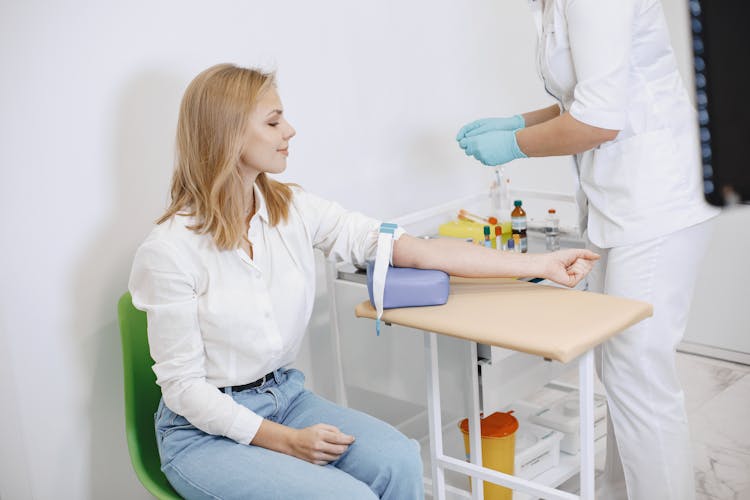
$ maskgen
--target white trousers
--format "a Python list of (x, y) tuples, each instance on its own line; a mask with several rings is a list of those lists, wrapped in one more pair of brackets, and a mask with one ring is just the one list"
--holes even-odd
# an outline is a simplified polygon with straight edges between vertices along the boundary
[(606, 389), (609, 407), (606, 466), (601, 484), (597, 484), (597, 498), (604, 500), (691, 500), (695, 498), (694, 475), (689, 431), (683, 393), (677, 375), (675, 363), (676, 347), (683, 337), (699, 267), (706, 250), (714, 222), (709, 221), (636, 245), (600, 249), (589, 242), (589, 247), (603, 257), (589, 275), (589, 290), (648, 302), (654, 305), (654, 315), (609, 340), (596, 350), (597, 372)]

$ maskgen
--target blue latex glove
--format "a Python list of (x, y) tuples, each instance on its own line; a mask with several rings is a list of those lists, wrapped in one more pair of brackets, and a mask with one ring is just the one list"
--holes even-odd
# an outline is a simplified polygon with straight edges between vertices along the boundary
[(459, 141), (465, 137), (469, 137), (481, 134), (489, 131), (498, 130), (516, 130), (525, 127), (525, 119), (520, 115), (515, 115), (510, 117), (492, 118), (486, 118), (477, 120), (464, 125), (459, 131), (455, 139)]
[(504, 164), (518, 158), (526, 158), (527, 156), (519, 147), (516, 138), (516, 130), (492, 130), (479, 135), (463, 137), (459, 142), (460, 147), (465, 150), (465, 154), (473, 156), (483, 164), (489, 166), (494, 166)]

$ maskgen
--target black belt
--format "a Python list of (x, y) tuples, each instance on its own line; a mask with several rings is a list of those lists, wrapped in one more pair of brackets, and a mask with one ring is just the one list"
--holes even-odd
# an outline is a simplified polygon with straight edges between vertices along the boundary
[[(274, 372), (269, 372), (261, 378), (247, 384), (228, 387), (234, 392), (240, 392), (245, 390), (254, 388), (258, 387), (262, 385), (267, 381), (274, 379)], [(227, 387), (223, 387), (225, 388), (219, 388), (223, 393)]]

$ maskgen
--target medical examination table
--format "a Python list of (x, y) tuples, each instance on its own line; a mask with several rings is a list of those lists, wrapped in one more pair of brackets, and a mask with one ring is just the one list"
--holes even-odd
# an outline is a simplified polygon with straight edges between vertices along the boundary
[[(652, 306), (647, 303), (599, 294), (548, 286), (511, 279), (479, 279), (451, 278), (451, 292), (447, 303), (441, 306), (393, 309), (384, 311), (382, 320), (388, 324), (399, 325), (423, 331), (427, 393), (427, 407), (433, 499), (444, 500), (446, 496), (444, 470), (450, 470), (470, 476), (472, 485), (472, 498), (481, 500), (483, 481), (489, 481), (538, 497), (549, 499), (594, 499), (594, 377), (593, 348), (630, 326), (652, 315)], [(482, 467), (481, 462), (480, 413), (483, 409), (489, 412), (487, 401), (480, 409), (480, 382), (477, 367), (477, 345), (499, 347), (539, 357), (551, 362), (578, 363), (580, 419), (580, 496), (538, 483)], [(471, 452), (470, 463), (445, 455), (443, 447), (442, 424), (438, 362), (437, 334), (465, 340), (468, 344), (467, 367), (471, 381), (469, 431)], [(358, 317), (375, 319), (375, 311), (368, 300), (356, 306), (355, 313)], [(495, 309), (504, 311), (500, 322), (488, 320)]]

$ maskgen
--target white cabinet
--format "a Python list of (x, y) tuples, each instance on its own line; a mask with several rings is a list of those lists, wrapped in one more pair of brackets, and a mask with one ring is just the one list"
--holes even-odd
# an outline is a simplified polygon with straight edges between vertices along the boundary
[(735, 207), (725, 211), (716, 218), (714, 229), (697, 281), (684, 339), (679, 350), (732, 361), (750, 364), (750, 310), (747, 306), (749, 294), (746, 287), (750, 279), (750, 266), (747, 262), (750, 255), (750, 233), (746, 230), (750, 222), (750, 207)]

